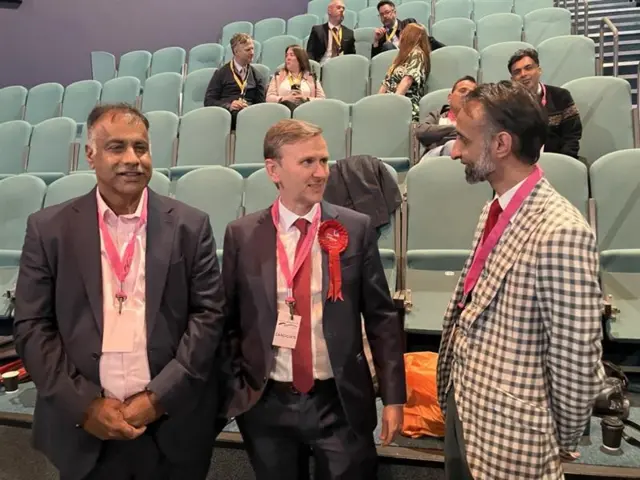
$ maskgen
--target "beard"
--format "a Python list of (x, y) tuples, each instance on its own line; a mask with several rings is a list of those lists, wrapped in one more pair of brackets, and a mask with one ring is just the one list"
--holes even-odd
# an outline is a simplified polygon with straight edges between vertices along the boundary
[(488, 176), (494, 172), (496, 168), (495, 164), (491, 158), (490, 147), (489, 142), (486, 142), (482, 153), (479, 159), (472, 164), (465, 165), (465, 171), (466, 181), (470, 184), (474, 184), (488, 180)]

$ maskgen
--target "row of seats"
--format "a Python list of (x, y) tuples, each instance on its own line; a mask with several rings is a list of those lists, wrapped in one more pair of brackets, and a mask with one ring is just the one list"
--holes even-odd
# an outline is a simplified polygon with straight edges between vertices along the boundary
[[(466, 182), (463, 166), (447, 157), (431, 157), (407, 172), (405, 201), (382, 232), (378, 244), (390, 287), (395, 290), (410, 291), (406, 327), (411, 332), (438, 333), (444, 312), (464, 262), (470, 253), (470, 246), (481, 210), (493, 193), (487, 183), (470, 185)], [(543, 153), (540, 164), (551, 184), (594, 224), (603, 271), (605, 291), (616, 291), (615, 275), (640, 274), (640, 242), (637, 235), (640, 224), (640, 210), (638, 182), (640, 175), (640, 150), (623, 150), (601, 157), (590, 169), (572, 158), (557, 154)], [(209, 213), (220, 257), (226, 224), (241, 216), (267, 207), (276, 199), (277, 192), (263, 167), (245, 179), (230, 167), (214, 166), (191, 171), (176, 181), (173, 197)], [(95, 174), (80, 173), (61, 178), (47, 187), (43, 181), (30, 175), (19, 175), (0, 181), (0, 266), (16, 264), (22, 243), (27, 216), (43, 206), (53, 205), (88, 192), (95, 184)], [(639, 307), (636, 290), (618, 301), (624, 303), (623, 314), (610, 327), (609, 334), (617, 340), (640, 340), (640, 325), (629, 312)], [(150, 187), (163, 195), (170, 195), (170, 180), (155, 171)], [(389, 170), (397, 181), (396, 172)]]
[[(153, 111), (146, 114), (150, 122), (150, 135), (156, 167), (164, 169), (175, 179), (200, 165), (232, 165), (246, 177), (262, 164), (262, 141), (268, 128), (278, 121), (291, 116), (290, 110), (281, 104), (267, 103), (249, 107), (238, 114), (235, 134), (231, 135), (231, 116), (227, 110), (217, 107), (198, 108), (180, 117), (168, 111)], [(358, 154), (369, 154), (382, 158), (398, 171), (405, 171), (419, 159), (420, 153), (412, 132), (411, 103), (405, 96), (383, 95), (368, 96), (351, 105), (336, 99), (317, 100), (303, 105), (294, 110), (293, 117), (317, 124), (323, 128), (331, 159), (335, 160)], [(86, 134), (83, 130), (80, 143), (75, 143), (76, 123), (70, 119), (62, 117), (44, 121), (32, 128), (26, 121), (16, 121), (0, 124), (0, 174), (35, 173), (50, 181), (70, 171), (89, 169), (83, 153)], [(629, 82), (611, 77), (587, 77), (562, 85), (571, 92), (581, 116), (583, 127), (580, 154), (588, 164), (608, 153), (622, 149), (633, 148), (639, 121), (634, 116)], [(421, 99), (420, 112), (422, 119), (430, 112), (441, 108), (447, 101), (448, 88), (431, 92)], [(380, 122), (382, 111), (385, 121)], [(77, 156), (69, 152), (81, 152)]]

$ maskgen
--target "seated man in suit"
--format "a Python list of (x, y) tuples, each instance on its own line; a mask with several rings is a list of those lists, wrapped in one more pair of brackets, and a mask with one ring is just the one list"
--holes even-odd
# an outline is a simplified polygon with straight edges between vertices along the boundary
[(233, 55), (233, 59), (215, 72), (208, 86), (205, 96), (204, 105), (221, 107), (229, 110), (232, 116), (232, 129), (235, 129), (237, 115), (239, 111), (251, 105), (265, 102), (266, 92), (265, 82), (257, 70), (251, 65), (254, 55), (254, 42), (248, 34), (238, 33), (232, 36), (230, 43)]
[(523, 49), (516, 52), (509, 60), (508, 67), (512, 80), (521, 83), (538, 98), (547, 115), (548, 124), (547, 131), (547, 138), (542, 151), (564, 154), (578, 159), (579, 145), (582, 133), (582, 125), (578, 110), (569, 91), (563, 88), (544, 84), (540, 82), (542, 71), (540, 66), (538, 52), (533, 49)]
[(311, 446), (316, 464), (316, 480), (375, 480), (377, 458), (373, 435), (377, 420), (373, 382), (363, 347), (362, 317), (373, 356), (383, 404), (381, 440), (387, 445), (401, 429), (406, 393), (401, 322), (394, 308), (378, 250), (376, 233), (369, 216), (322, 201), (328, 174), (328, 150), (320, 128), (302, 121), (289, 119), (278, 122), (267, 132), (264, 143), (264, 154), (267, 173), (280, 192), (273, 206), (230, 223), (225, 234), (223, 277), (228, 310), (227, 320), (231, 379), (228, 415), (237, 419), (257, 480), (298, 480), (309, 475), (300, 470), (298, 461), (302, 452)]
[(317, 25), (313, 26), (307, 44), (307, 51), (309, 58), (323, 64), (329, 59), (344, 54), (355, 54), (355, 39), (353, 30), (348, 28), (343, 25), (345, 6), (343, 0), (332, 0), (327, 9), (328, 15), (328, 22), (321, 25)]
[[(396, 5), (390, 0), (381, 0), (377, 5), (378, 10), (382, 24), (375, 32), (371, 53), (372, 58), (382, 52), (397, 49), (399, 45), (401, 32), (409, 23), (418, 23), (415, 18), (409, 18), (402, 20), (397, 19)], [(431, 51), (433, 51), (444, 46), (433, 37), (429, 35), (429, 40)]]
[(98, 480), (151, 479), (156, 480), (205, 479), (209, 470), (213, 443), (219, 376), (212, 374), (215, 356), (223, 330), (223, 292), (212, 231), (207, 214), (172, 199), (155, 193), (147, 187), (152, 171), (147, 120), (138, 110), (124, 104), (98, 106), (88, 115), (87, 160), (96, 173), (97, 187), (84, 196), (41, 210), (29, 217), (15, 296), (15, 346), (37, 388), (33, 430), (34, 445), (60, 470), (61, 480)]

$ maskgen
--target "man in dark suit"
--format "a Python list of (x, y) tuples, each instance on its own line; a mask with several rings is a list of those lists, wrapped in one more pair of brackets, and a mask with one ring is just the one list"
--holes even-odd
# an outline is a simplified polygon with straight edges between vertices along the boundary
[[(411, 23), (418, 23), (415, 18), (409, 18), (402, 20), (398, 20), (395, 4), (390, 0), (381, 0), (377, 5), (380, 18), (383, 25), (375, 31), (371, 54), (372, 58), (382, 52), (397, 49), (399, 45), (401, 33), (406, 26)], [(430, 47), (432, 51), (445, 46), (433, 37), (429, 36)]]
[(355, 54), (355, 38), (353, 30), (341, 24), (344, 19), (345, 3), (341, 0), (332, 0), (327, 9), (328, 17), (328, 22), (321, 25), (317, 25), (313, 26), (307, 43), (307, 51), (309, 58), (323, 64), (329, 59), (345, 54)]
[(147, 118), (128, 105), (97, 106), (88, 117), (87, 159), (96, 173), (97, 188), (83, 196), (43, 210), (29, 217), (16, 291), (15, 326), (16, 347), (38, 390), (33, 427), (34, 446), (45, 454), (60, 471), (62, 480), (141, 479), (205, 479), (209, 468), (214, 438), (213, 429), (218, 393), (212, 366), (223, 329), (223, 296), (213, 234), (206, 214), (146, 188), (152, 172)]
[(214, 73), (206, 91), (204, 103), (205, 106), (217, 106), (229, 110), (232, 116), (232, 129), (235, 129), (237, 115), (239, 111), (251, 105), (265, 102), (266, 94), (265, 81), (257, 70), (251, 65), (254, 55), (254, 42), (248, 34), (238, 33), (232, 36), (230, 43), (234, 58)]
[(233, 222), (228, 226), (225, 237), (223, 278), (229, 311), (227, 319), (234, 385), (228, 415), (236, 418), (258, 480), (296, 480), (307, 475), (299, 470), (298, 459), (301, 451), (311, 446), (316, 464), (316, 479), (370, 480), (376, 477), (376, 452), (372, 433), (378, 421), (371, 374), (363, 349), (361, 313), (372, 352), (384, 407), (382, 417), (382, 442), (387, 445), (401, 429), (406, 392), (402, 344), (402, 327), (393, 305), (378, 251), (375, 231), (368, 216), (322, 201), (328, 170), (328, 150), (319, 127), (297, 120), (282, 120), (266, 133), (264, 151), (267, 172), (279, 190), (279, 198), (271, 207)]

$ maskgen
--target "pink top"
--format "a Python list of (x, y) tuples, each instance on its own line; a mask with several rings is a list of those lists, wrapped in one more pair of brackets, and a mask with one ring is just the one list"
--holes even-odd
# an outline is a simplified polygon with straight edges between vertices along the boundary
[[(269, 85), (266, 98), (267, 102), (271, 102), (276, 103), (280, 101), (281, 97), (291, 94), (291, 82), (288, 74), (286, 70), (282, 69), (278, 74), (274, 75)], [(321, 85), (319, 80), (315, 81), (313, 77), (309, 72), (303, 76), (300, 86), (300, 90), (303, 95), (308, 96), (310, 100), (323, 99), (325, 98), (325, 93)]]

